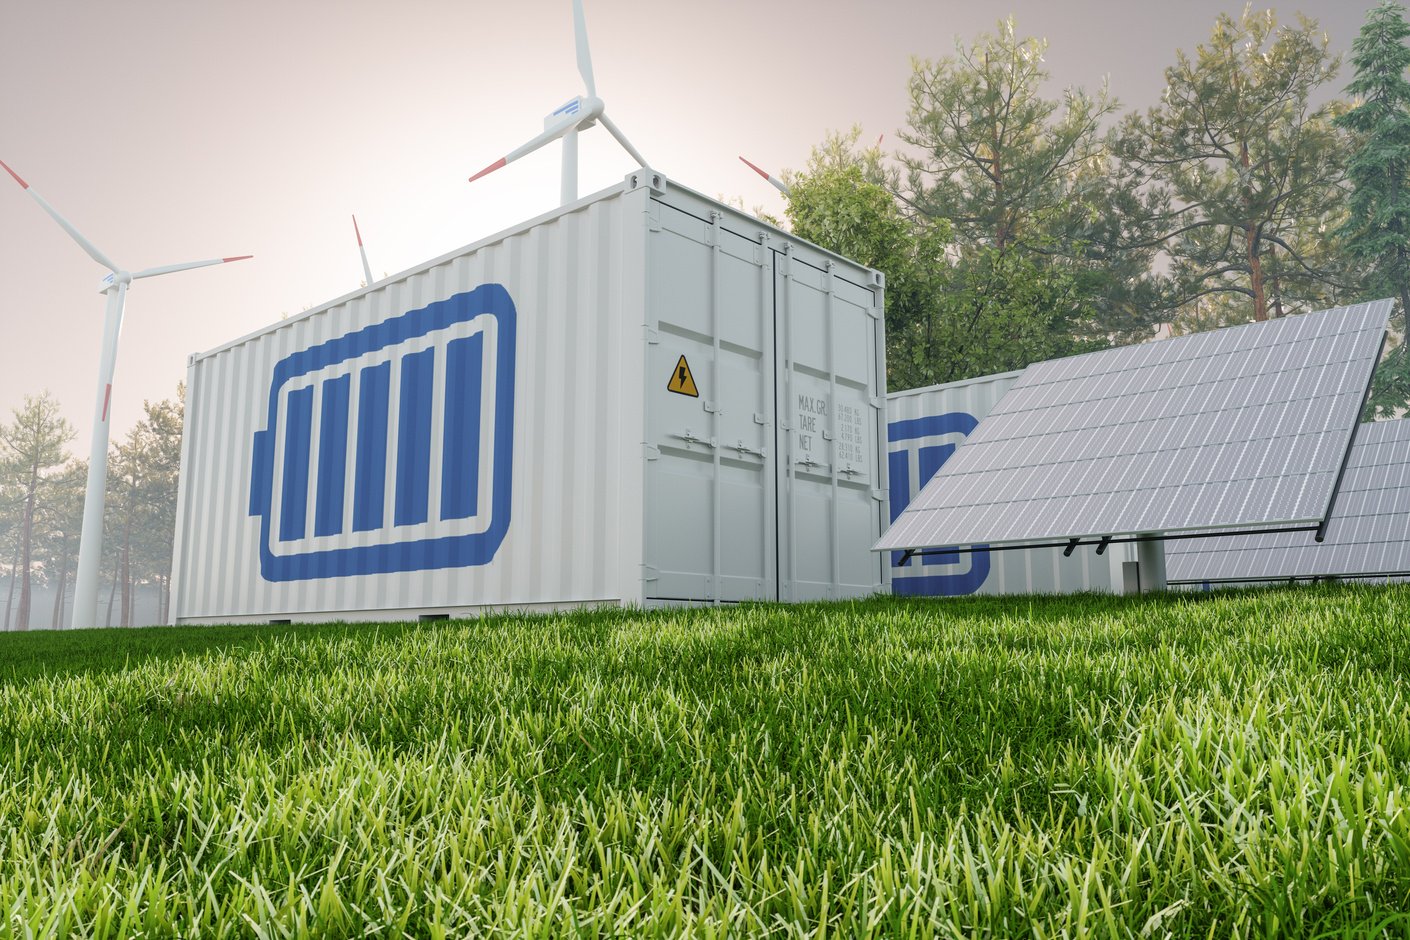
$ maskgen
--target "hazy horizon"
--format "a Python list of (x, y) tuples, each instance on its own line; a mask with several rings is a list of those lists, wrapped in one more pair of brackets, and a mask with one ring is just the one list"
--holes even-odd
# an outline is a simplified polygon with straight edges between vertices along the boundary
[[(173, 396), (189, 356), (356, 289), (363, 276), (349, 216), (357, 213), (375, 277), (395, 273), (555, 208), (560, 156), (556, 143), (471, 185), (466, 178), (540, 131), (544, 114), (579, 92), (569, 0), (529, 0), (511, 5), (442, 2), (212, 5), (143, 0), (122, 6), (22, 1), (8, 5), (0, 51), (0, 156), (109, 256), (131, 268), (250, 253), (254, 260), (138, 282), (129, 295), (113, 399), (114, 441), (141, 418), (141, 402)], [(1177, 7), (1092, 0), (1058, 4), (1016, 2), (982, 11), (951, 2), (749, 4), (726, 0), (693, 17), (680, 7), (646, 10), (622, 0), (585, 0), (597, 87), (616, 123), (656, 169), (692, 188), (781, 214), (779, 196), (735, 159), (741, 153), (773, 172), (799, 167), (826, 132), (861, 123), (869, 139), (885, 132), (890, 147), (905, 120), (910, 57), (939, 58), (1012, 12), (1021, 34), (1047, 37), (1052, 85), (1097, 88), (1105, 78), (1127, 108), (1155, 103), (1176, 51), (1206, 40), (1218, 12), (1239, 13), (1242, 5), (1201, 0)], [(52, 390), (78, 434), (70, 450), (86, 457), (102, 319), (101, 270), (7, 177), (0, 175), (0, 275), (9, 287), (4, 305), (5, 351), (0, 377), (0, 422), (29, 394)], [(581, 136), (580, 192), (586, 195), (618, 181), (634, 164), (599, 127)], [(1299, 10), (1322, 23), (1336, 52), (1346, 52), (1373, 0), (1277, 8), (1286, 22)]]

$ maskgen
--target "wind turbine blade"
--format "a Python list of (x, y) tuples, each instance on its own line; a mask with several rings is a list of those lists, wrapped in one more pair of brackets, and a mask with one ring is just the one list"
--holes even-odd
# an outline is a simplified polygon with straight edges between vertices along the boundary
[(116, 273), (120, 268), (75, 228), (9, 166), (0, 161), (0, 164), (19, 185), (28, 192), (31, 196), (50, 217), (92, 258), (99, 264)]
[(238, 256), (161, 266), (143, 270), (132, 275), (133, 280), (157, 276), (188, 270), (249, 259), (254, 256)]
[(598, 116), (598, 120), (627, 152), (644, 168), (648, 167), (648, 163), (604, 112)]
[(786, 196), (791, 195), (791, 191), (787, 185), (764, 170), (742, 156), (739, 159)]
[(5, 170), (23, 189), (27, 190), (30, 188), (28, 183), (23, 180), (14, 170), (2, 161), (0, 161), (0, 167), (3, 167)]
[(574, 114), (533, 138), (527, 143), (512, 151), (504, 157), (468, 178), (472, 182), (538, 149), (562, 136), (577, 125), (581, 118)]
[(366, 285), (371, 286), (373, 280), (366, 252), (360, 234), (355, 215), (352, 218), (362, 263), (366, 280)]
[(582, 0), (573, 0), (573, 6), (577, 59), (578, 68), (583, 79), (589, 97), (596, 97), (595, 84), (586, 29), (584, 12)]

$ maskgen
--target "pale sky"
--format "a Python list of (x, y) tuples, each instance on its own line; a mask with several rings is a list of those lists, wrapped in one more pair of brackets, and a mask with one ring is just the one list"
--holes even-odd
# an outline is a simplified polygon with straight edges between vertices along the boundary
[[(0, 0), (0, 156), (116, 262), (130, 269), (249, 253), (254, 260), (137, 282), (129, 295), (114, 390), (114, 439), (140, 419), (142, 401), (172, 396), (189, 356), (356, 289), (362, 275), (349, 215), (356, 211), (376, 278), (395, 273), (556, 207), (560, 153), (555, 143), (471, 185), (466, 178), (541, 131), (543, 116), (582, 90), (575, 64), (570, 0), (406, 0), (400, 3), (244, 0)], [(936, 59), (1012, 12), (1023, 35), (1047, 36), (1053, 84), (1096, 88), (1105, 77), (1126, 106), (1155, 103), (1175, 50), (1206, 40), (1217, 12), (1242, 9), (1237, 2), (1146, 3), (1135, 0), (1011, 1), (1001, 4), (932, 0), (667, 3), (585, 0), (595, 75), (609, 114), (655, 169), (697, 190), (782, 214), (778, 194), (736, 160), (740, 153), (775, 173), (800, 166), (827, 131), (861, 123), (870, 139), (885, 131), (890, 147), (905, 119), (911, 55)], [(0, 174), (0, 421), (30, 393), (51, 389), (80, 434), (71, 449), (86, 457), (102, 323), (101, 270), (6, 176)], [(600, 127), (580, 136), (580, 194), (617, 183), (634, 164)], [(1320, 21), (1338, 52), (1347, 50), (1373, 0), (1305, 0), (1278, 10), (1289, 20), (1297, 9)]]

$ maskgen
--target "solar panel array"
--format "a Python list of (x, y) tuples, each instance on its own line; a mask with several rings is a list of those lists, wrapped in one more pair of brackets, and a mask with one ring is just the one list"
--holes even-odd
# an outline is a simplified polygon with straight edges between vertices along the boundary
[(1391, 302), (1371, 303), (1033, 364), (876, 544), (878, 550), (986, 543), (1005, 544), (1073, 538), (1320, 522), (1326, 512), (1381, 344)]
[(1316, 543), (1311, 532), (1235, 537), (1216, 537), (1176, 541), (1167, 544), (1167, 571), (1171, 581), (1235, 580), (1248, 581), (1302, 577), (1405, 574), (1410, 571), (1410, 418), (1361, 425), (1328, 524), (1324, 543)]

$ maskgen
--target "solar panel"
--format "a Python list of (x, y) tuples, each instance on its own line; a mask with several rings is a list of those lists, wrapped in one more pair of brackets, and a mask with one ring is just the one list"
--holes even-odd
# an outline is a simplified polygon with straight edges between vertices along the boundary
[(1311, 532), (1241, 537), (1212, 537), (1171, 542), (1167, 546), (1167, 568), (1170, 581), (1255, 581), (1304, 577), (1392, 575), (1410, 573), (1410, 419), (1363, 424), (1358, 431), (1322, 544), (1316, 543)]
[(886, 550), (983, 543), (995, 544), (1320, 522), (1326, 513), (1381, 345), (1392, 302), (1386, 300), (1033, 364), (874, 546)]

